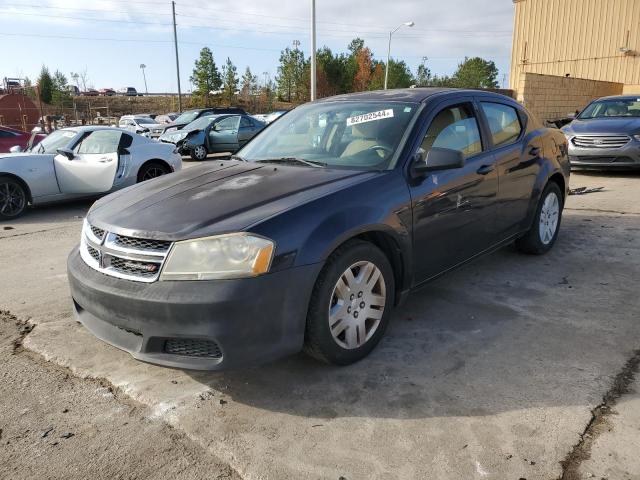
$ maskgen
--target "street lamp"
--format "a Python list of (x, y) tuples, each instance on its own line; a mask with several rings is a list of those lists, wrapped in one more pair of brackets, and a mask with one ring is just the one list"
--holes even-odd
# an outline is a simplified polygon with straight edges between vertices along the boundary
[(402, 24), (389, 33), (388, 53), (387, 58), (385, 73), (384, 89), (387, 90), (388, 82), (389, 65), (390, 59), (391, 45), (392, 35), (404, 26), (412, 27), (416, 24), (412, 21), (410, 21)]
[(146, 65), (144, 64), (140, 64), (140, 66), (141, 70), (142, 70), (145, 87), (145, 91), (146, 95), (148, 95), (148, 91), (146, 78), (145, 71)]

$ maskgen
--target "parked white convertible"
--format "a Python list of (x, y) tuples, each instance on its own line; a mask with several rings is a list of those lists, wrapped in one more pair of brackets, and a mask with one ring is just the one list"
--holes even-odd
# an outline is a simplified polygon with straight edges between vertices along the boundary
[(11, 154), (0, 154), (0, 221), (15, 218), (21, 215), (29, 205), (37, 205), (85, 197), (93, 197), (104, 194), (147, 180), (179, 170), (182, 166), (181, 158), (174, 145), (159, 143), (119, 128), (95, 126), (61, 129), (53, 132), (30, 150), (20, 153), (16, 147)]

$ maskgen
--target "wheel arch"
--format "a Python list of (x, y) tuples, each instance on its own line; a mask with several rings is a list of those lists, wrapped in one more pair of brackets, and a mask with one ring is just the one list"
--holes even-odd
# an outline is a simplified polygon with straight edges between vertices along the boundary
[(170, 164), (166, 161), (161, 159), (155, 158), (154, 159), (150, 159), (143, 162), (138, 168), (136, 176), (136, 182), (138, 183), (141, 181), (140, 176), (141, 171), (147, 166), (150, 164), (154, 163), (159, 164), (167, 168), (168, 172), (172, 172), (174, 171)]
[(19, 183), (25, 188), (27, 195), (28, 202), (32, 204), (33, 202), (33, 198), (31, 190), (27, 182), (23, 179), (17, 175), (12, 173), (0, 171), (0, 177), (9, 177), (15, 180)]

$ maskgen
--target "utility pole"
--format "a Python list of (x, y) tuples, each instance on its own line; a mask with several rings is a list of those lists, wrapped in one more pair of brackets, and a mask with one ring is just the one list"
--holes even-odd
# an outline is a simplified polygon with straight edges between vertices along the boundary
[(145, 71), (146, 65), (144, 64), (140, 64), (140, 66), (141, 70), (142, 70), (145, 87), (145, 92), (147, 96), (148, 94), (148, 89), (147, 84)]
[(316, 15), (315, 0), (311, 0), (311, 68), (310, 97), (311, 101), (316, 101), (316, 81), (317, 79), (316, 70)]
[(173, 21), (174, 41), (176, 62), (177, 79), (178, 93), (178, 108), (180, 113), (182, 113), (182, 109), (181, 88), (180, 82), (179, 59), (178, 52), (177, 31), (176, 24), (175, 5), (175, 1), (172, 1), (172, 11)]

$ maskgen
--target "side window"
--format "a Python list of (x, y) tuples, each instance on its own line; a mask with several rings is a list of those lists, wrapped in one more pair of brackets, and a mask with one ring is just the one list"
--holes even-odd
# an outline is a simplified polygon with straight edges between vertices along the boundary
[(522, 127), (516, 108), (502, 104), (486, 102), (482, 102), (481, 107), (487, 119), (489, 127), (491, 131), (494, 146), (506, 145), (515, 142), (519, 137), (522, 131)]
[(249, 119), (245, 117), (241, 117), (240, 128), (250, 128), (250, 129), (254, 128), (253, 122)]
[(461, 151), (467, 157), (474, 155), (482, 151), (482, 146), (479, 128), (471, 106), (467, 104), (463, 104), (446, 108), (439, 112), (433, 120), (422, 143), (422, 148), (427, 151), (434, 147), (451, 149)]
[(84, 137), (76, 147), (74, 150), (78, 154), (107, 154), (117, 152), (122, 132), (115, 130), (97, 130)]
[(18, 135), (11, 132), (0, 130), (0, 138), (12, 138), (16, 136)]
[(237, 130), (240, 120), (240, 116), (235, 116), (231, 117), (228, 117), (221, 120), (217, 123), (217, 131), (233, 130)]

